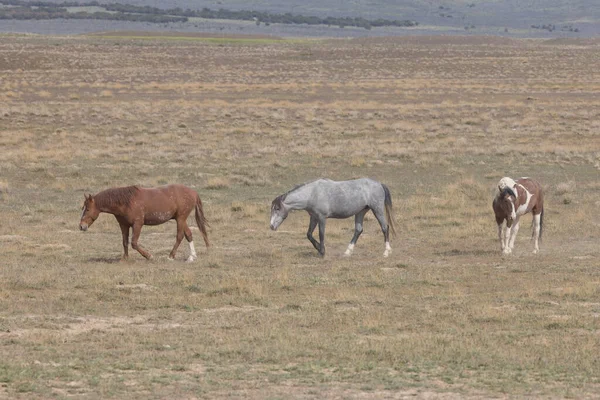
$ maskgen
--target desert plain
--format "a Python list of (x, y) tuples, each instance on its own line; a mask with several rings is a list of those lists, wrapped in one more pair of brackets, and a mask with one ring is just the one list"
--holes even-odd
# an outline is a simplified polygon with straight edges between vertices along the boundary
[[(477, 36), (435, 36), (357, 39), (291, 39), (239, 36), (230, 37), (122, 32), (106, 35), (68, 36), (0, 35), (0, 398), (301, 398), (308, 399), (598, 397), (600, 392), (600, 100), (599, 39), (513, 39)], [(117, 186), (154, 186), (178, 182), (194, 188), (203, 200), (212, 246), (206, 250), (196, 227), (192, 228), (199, 258), (195, 263), (184, 263), (189, 251), (184, 240), (174, 262), (166, 259), (175, 239), (175, 223), (143, 228), (140, 243), (156, 256), (149, 262), (130, 249), (131, 260), (121, 263), (121, 234), (115, 218), (104, 213), (85, 233), (78, 226), (84, 195)], [(321, 259), (306, 238), (308, 214), (294, 211), (276, 233), (269, 230), (270, 201), (300, 183), (323, 177), (340, 180), (366, 176), (385, 182), (392, 192), (396, 230), (390, 257), (383, 258), (383, 239), (377, 222), (370, 213), (352, 257), (342, 257), (355, 227), (352, 219), (327, 221), (327, 256)], [(514, 255), (502, 258), (491, 204), (499, 178), (529, 176), (541, 181), (546, 193), (543, 239), (539, 255), (532, 254), (530, 216), (523, 217)]]

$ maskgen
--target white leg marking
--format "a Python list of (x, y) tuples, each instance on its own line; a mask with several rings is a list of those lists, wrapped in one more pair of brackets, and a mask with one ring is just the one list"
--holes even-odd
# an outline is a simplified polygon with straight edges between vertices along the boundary
[(510, 238), (509, 247), (511, 251), (514, 249), (514, 245), (515, 239), (517, 235), (519, 228), (520, 224), (519, 219), (518, 217), (514, 222), (511, 230), (511, 234)]
[(501, 249), (503, 252), (505, 247), (503, 238), (502, 233), (503, 224), (501, 223), (502, 224), (498, 224), (498, 237), (500, 241), (501, 245)]
[(352, 243), (351, 242), (348, 246), (348, 247), (344, 254), (346, 256), (350, 256), (352, 253), (355, 245)]
[(386, 248), (383, 254), (384, 257), (388, 257), (392, 250), (389, 242), (386, 242), (385, 245)]
[(534, 248), (533, 253), (536, 254), (539, 252), (539, 243), (540, 227), (540, 223), (541, 215), (539, 214), (533, 216), (534, 232), (533, 231), (534, 239)]
[(504, 232), (504, 236), (502, 244), (503, 251), (503, 255), (504, 253), (506, 255), (511, 253), (511, 249), (508, 244), (511, 232), (511, 227), (506, 226), (506, 228)]
[(197, 254), (192, 240), (189, 243), (190, 251), (190, 255), (186, 261), (188, 262), (192, 262), (196, 260), (197, 258)]

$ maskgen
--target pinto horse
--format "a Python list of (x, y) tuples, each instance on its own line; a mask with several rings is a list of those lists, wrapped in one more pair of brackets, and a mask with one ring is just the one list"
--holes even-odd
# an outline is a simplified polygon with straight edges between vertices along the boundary
[(194, 261), (197, 257), (193, 242), (192, 233), (186, 221), (191, 212), (195, 207), (195, 219), (207, 247), (209, 246), (206, 228), (208, 224), (203, 212), (202, 203), (199, 196), (194, 190), (183, 185), (174, 184), (153, 188), (144, 188), (133, 186), (113, 188), (102, 191), (93, 196), (90, 194), (85, 196), (80, 223), (80, 229), (85, 232), (98, 217), (101, 212), (113, 214), (119, 223), (122, 234), (124, 253), (122, 259), (128, 260), (129, 231), (132, 227), (132, 248), (136, 250), (147, 259), (151, 259), (152, 255), (138, 244), (138, 240), (143, 225), (158, 225), (173, 219), (177, 221), (177, 232), (175, 244), (169, 256), (170, 259), (174, 259), (176, 251), (185, 235), (190, 247), (190, 255), (187, 260), (189, 262)]
[[(501, 247), (503, 254), (511, 254), (514, 247), (514, 241), (519, 229), (519, 220), (521, 216), (530, 212), (533, 214), (533, 229), (534, 247), (533, 254), (539, 253), (539, 245), (542, 235), (544, 208), (544, 194), (540, 183), (532, 179), (526, 177), (515, 180), (508, 177), (503, 177), (498, 184), (498, 192), (493, 201), (493, 208), (498, 226), (498, 235), (501, 243)], [(503, 223), (506, 219), (506, 228), (503, 236)]]
[[(380, 224), (384, 237), (385, 245), (384, 258), (390, 254), (389, 232), (395, 233), (392, 216), (392, 202), (390, 192), (387, 186), (372, 179), (363, 178), (346, 181), (334, 181), (327, 179), (321, 179), (300, 185), (274, 199), (271, 208), (271, 229), (275, 231), (287, 217), (290, 210), (306, 210), (310, 216), (310, 221), (307, 234), (309, 240), (321, 256), (325, 256), (325, 227), (327, 218), (347, 218), (355, 215), (355, 230), (354, 235), (344, 255), (350, 256), (359, 237), (363, 230), (363, 220), (366, 213), (371, 209)], [(319, 241), (315, 240), (312, 234), (318, 224), (319, 228)]]

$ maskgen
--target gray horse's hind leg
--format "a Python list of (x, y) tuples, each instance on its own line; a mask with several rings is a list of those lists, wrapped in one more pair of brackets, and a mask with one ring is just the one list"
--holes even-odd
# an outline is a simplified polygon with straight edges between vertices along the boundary
[(325, 234), (326, 218), (322, 217), (320, 217), (318, 222), (319, 230), (319, 235), (320, 247), (319, 252), (322, 258), (325, 256), (325, 245), (324, 240)]
[(382, 231), (384, 235), (385, 246), (385, 250), (383, 256), (388, 257), (392, 250), (389, 241), (389, 226), (386, 220), (384, 210), (379, 210), (373, 209), (373, 212), (379, 223), (381, 227)]
[(347, 249), (343, 255), (350, 256), (352, 253), (355, 245), (363, 230), (363, 222), (365, 214), (370, 210), (367, 208), (355, 215), (355, 230), (354, 235)]
[(307, 237), (312, 244), (315, 248), (317, 250), (320, 252), (320, 243), (315, 240), (313, 236), (313, 233), (319, 221), (319, 220), (316, 216), (310, 215), (310, 219), (309, 226), (307, 233)]

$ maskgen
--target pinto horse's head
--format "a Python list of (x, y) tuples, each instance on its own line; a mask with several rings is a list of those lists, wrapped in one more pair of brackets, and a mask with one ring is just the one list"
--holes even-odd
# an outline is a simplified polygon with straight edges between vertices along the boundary
[(508, 187), (504, 187), (504, 188), (500, 190), (499, 197), (500, 202), (501, 206), (504, 210), (508, 218), (511, 222), (516, 219), (516, 212), (515, 201), (517, 197), (516, 193), (514, 192), (512, 188)]
[(285, 200), (285, 195), (281, 195), (274, 199), (272, 203), (271, 209), (271, 213), (270, 226), (272, 230), (277, 230), (278, 226), (286, 219), (288, 215), (289, 209), (287, 209), (283, 203), (284, 198)]
[(90, 194), (88, 195), (84, 195), (85, 199), (82, 209), (82, 212), (79, 226), (81, 231), (86, 231), (93, 223), (98, 217), (100, 212), (95, 203), (93, 196)]

